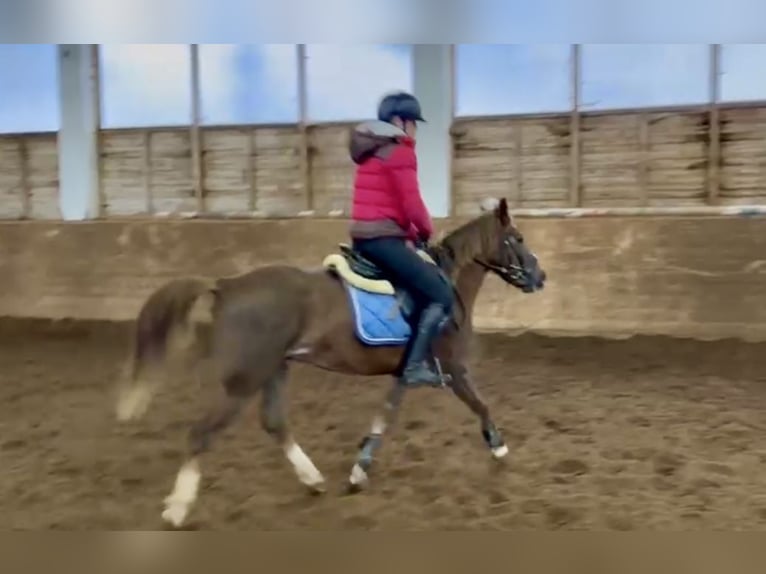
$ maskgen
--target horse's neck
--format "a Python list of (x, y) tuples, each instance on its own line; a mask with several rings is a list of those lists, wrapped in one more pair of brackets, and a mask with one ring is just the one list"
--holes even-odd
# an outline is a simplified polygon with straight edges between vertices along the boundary
[(474, 261), (472, 261), (462, 266), (457, 270), (455, 284), (466, 311), (469, 317), (473, 317), (473, 310), (475, 302), (486, 275), (486, 269)]

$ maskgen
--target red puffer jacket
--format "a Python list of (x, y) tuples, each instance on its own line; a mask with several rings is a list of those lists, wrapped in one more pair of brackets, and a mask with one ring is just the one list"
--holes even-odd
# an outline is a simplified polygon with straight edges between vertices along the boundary
[(352, 133), (350, 141), (350, 156), (357, 165), (354, 181), (351, 236), (361, 238), (388, 236), (402, 236), (415, 240), (419, 239), (428, 240), (433, 232), (432, 221), (420, 193), (417, 172), (417, 162), (414, 140), (397, 127), (381, 121), (370, 121), (357, 126)]

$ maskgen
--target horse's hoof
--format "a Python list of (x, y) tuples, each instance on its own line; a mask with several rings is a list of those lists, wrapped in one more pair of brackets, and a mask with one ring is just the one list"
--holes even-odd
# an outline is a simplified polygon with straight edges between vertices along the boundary
[(359, 484), (355, 484), (350, 482), (346, 483), (345, 493), (349, 495), (356, 495), (362, 493), (364, 490), (363, 486)]
[(350, 493), (358, 493), (366, 486), (369, 480), (367, 472), (357, 463), (353, 467), (348, 480), (348, 488)]
[(185, 504), (169, 503), (161, 514), (163, 520), (171, 525), (175, 528), (179, 528), (183, 525), (188, 513), (188, 508)]
[(322, 495), (326, 493), (326, 483), (323, 481), (312, 484), (307, 484), (305, 485), (310, 495), (318, 496)]
[(505, 457), (509, 452), (508, 446), (504, 444), (502, 445), (491, 449), (492, 456), (495, 460), (499, 460)]

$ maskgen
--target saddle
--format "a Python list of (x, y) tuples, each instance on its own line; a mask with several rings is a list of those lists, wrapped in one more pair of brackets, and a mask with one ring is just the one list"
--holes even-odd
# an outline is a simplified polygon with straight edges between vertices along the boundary
[(341, 253), (348, 263), (351, 271), (361, 277), (375, 281), (382, 280), (386, 280), (383, 273), (377, 265), (367, 259), (347, 244), (339, 244), (339, 248)]
[[(392, 284), (385, 276), (384, 272), (373, 263), (354, 250), (350, 245), (341, 243), (339, 245), (340, 253), (329, 254), (323, 261), (323, 267), (334, 272), (354, 287), (368, 292), (389, 295), (396, 295), (397, 291)], [(417, 250), (418, 255), (430, 264), (436, 264), (426, 251)]]

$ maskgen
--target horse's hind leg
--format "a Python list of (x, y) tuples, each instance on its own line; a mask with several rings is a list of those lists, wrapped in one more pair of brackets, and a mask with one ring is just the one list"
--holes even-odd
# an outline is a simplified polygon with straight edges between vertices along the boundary
[(200, 460), (203, 454), (210, 450), (214, 438), (234, 422), (250, 398), (256, 394), (264, 383), (277, 369), (276, 354), (271, 346), (264, 345), (259, 354), (247, 354), (249, 341), (247, 333), (236, 327), (232, 328), (227, 325), (218, 334), (214, 356), (217, 372), (223, 384), (225, 395), (221, 403), (214, 407), (201, 419), (192, 426), (189, 435), (189, 451), (188, 458), (179, 471), (173, 491), (165, 500), (165, 509), (162, 515), (163, 519), (178, 527), (183, 523), (197, 498), (201, 475)]
[(289, 429), (285, 409), (284, 391), (287, 380), (287, 365), (283, 365), (275, 376), (265, 383), (263, 390), (261, 409), (261, 423), (265, 431), (276, 440), (283, 450), (285, 455), (292, 465), (299, 480), (313, 492), (318, 493), (324, 492), (324, 480), (323, 476), (293, 437)]
[(212, 409), (194, 425), (189, 433), (189, 454), (186, 461), (178, 472), (173, 490), (165, 499), (165, 509), (162, 513), (162, 518), (177, 528), (183, 524), (197, 498), (201, 476), (200, 465), (200, 457), (210, 449), (213, 439), (236, 420), (248, 400), (257, 389), (244, 375), (232, 375), (225, 380), (226, 395), (221, 403)]

